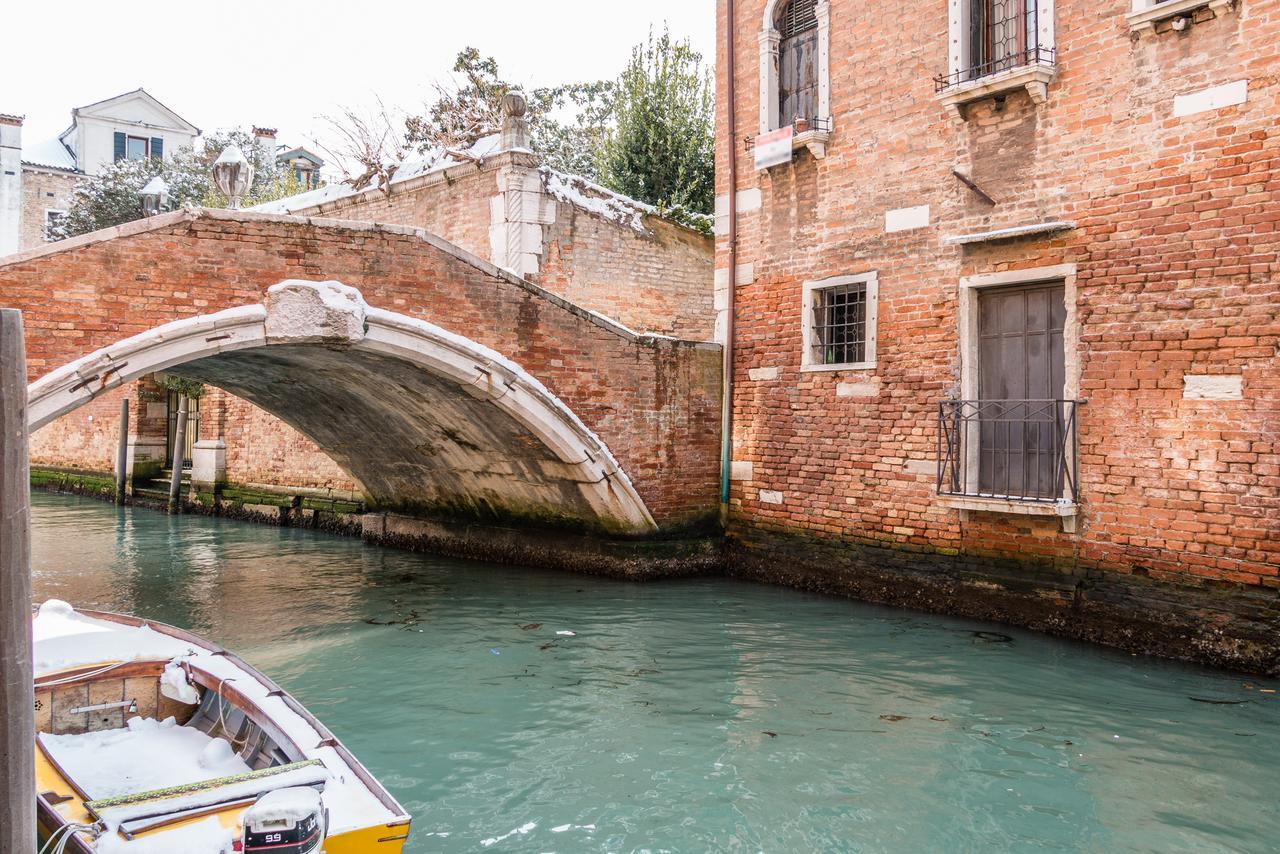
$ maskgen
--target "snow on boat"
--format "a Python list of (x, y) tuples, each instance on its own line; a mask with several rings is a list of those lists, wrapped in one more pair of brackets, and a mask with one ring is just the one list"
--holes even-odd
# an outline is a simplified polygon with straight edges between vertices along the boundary
[(167, 625), (104, 612), (77, 611), (62, 601), (48, 600), (33, 618), (35, 684), (37, 808), (40, 829), (50, 850), (102, 854), (216, 854), (269, 851), (273, 854), (399, 854), (408, 835), (410, 816), (333, 735), (282, 688), (230, 652), (182, 630)]

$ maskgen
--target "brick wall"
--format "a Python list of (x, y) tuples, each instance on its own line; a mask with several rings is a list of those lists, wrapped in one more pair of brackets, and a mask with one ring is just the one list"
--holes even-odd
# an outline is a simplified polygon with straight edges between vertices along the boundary
[[(876, 545), (905, 554), (1037, 561), (1068, 574), (1095, 570), (1195, 585), (1280, 589), (1280, 320), (1280, 130), (1278, 126), (1280, 3), (1255, 2), (1207, 15), (1185, 30), (1130, 35), (1127, 0), (1059, 0), (1056, 13), (1058, 73), (1042, 106), (1021, 92), (971, 105), (967, 120), (956, 119), (937, 101), (931, 77), (947, 67), (947, 3), (937, 0), (904, 15), (889, 6), (831, 0), (831, 85), (834, 132), (824, 160), (802, 151), (791, 164), (756, 173), (749, 139), (758, 131), (758, 37), (764, 2), (736, 2), (738, 160), (743, 194), (735, 339), (734, 456), (745, 477), (733, 483), (731, 530), (737, 538)], [(1057, 519), (953, 510), (935, 496), (936, 404), (960, 391), (959, 284), (961, 277), (1073, 263), (1078, 376), (1082, 510), (1076, 533), (1063, 532)], [(878, 359), (874, 371), (801, 373), (801, 282), (873, 270), (879, 273)], [(1054, 219), (1077, 225), (1059, 234), (964, 247), (944, 244), (944, 237)], [(1175, 118), (1174, 97), (1247, 79), (1248, 102)], [(1241, 400), (1185, 399), (1184, 375), (1229, 375), (1242, 378)], [(886, 211), (924, 205), (931, 209), (927, 227), (887, 233)], [(720, 76), (717, 191), (728, 193), (725, 80)], [(986, 203), (951, 174), (967, 175), (997, 202)], [(728, 266), (728, 241), (719, 240), (716, 267)], [(723, 37), (726, 3), (718, 11)]]
[(529, 279), (575, 303), (615, 319), (629, 328), (696, 340), (713, 340), (712, 240), (703, 235), (653, 216), (644, 216), (642, 232), (586, 212), (562, 200), (556, 204), (556, 222), (546, 229), (541, 270)]
[[(711, 238), (653, 216), (638, 217), (644, 228), (590, 212), (567, 201), (543, 195), (552, 205), (555, 220), (542, 226), (541, 269), (526, 276), (539, 285), (586, 308), (612, 318), (633, 329), (698, 340), (713, 339), (712, 276), (714, 246)], [(299, 215), (399, 224), (423, 228), (486, 260), (493, 261), (489, 233), (492, 217), (491, 200), (498, 195), (498, 171), (516, 161), (517, 168), (532, 169), (536, 161), (526, 154), (522, 160), (508, 152), (491, 156), (479, 165), (466, 163), (394, 186), (389, 197), (377, 191), (335, 200), (316, 207), (296, 210)]]
[(20, 247), (24, 250), (40, 247), (46, 243), (45, 234), (46, 209), (54, 209), (65, 211), (69, 209), (72, 195), (78, 180), (76, 176), (60, 173), (35, 170), (24, 168), (22, 175), (23, 208), (20, 229)]
[[(93, 350), (174, 319), (260, 301), (267, 287), (285, 279), (337, 280), (361, 289), (371, 305), (423, 318), (501, 352), (534, 374), (593, 430), (611, 450), (660, 524), (673, 525), (701, 518), (714, 510), (718, 477), (719, 353), (715, 346), (661, 339), (633, 339), (533, 288), (473, 264), (407, 230), (320, 224), (299, 219), (223, 212), (179, 213), (65, 242), (35, 255), (17, 255), (0, 265), (0, 288), (5, 304), (26, 311), (29, 373), (32, 379)], [(118, 397), (77, 410), (45, 430), (92, 433), (86, 418), (112, 419), (118, 407)], [(114, 435), (104, 426), (92, 449), (97, 467), (110, 471)], [(274, 450), (297, 440), (275, 433), (269, 440), (254, 439), (257, 466)], [(45, 443), (40, 430), (34, 438), (34, 461), (41, 464), (54, 443)]]

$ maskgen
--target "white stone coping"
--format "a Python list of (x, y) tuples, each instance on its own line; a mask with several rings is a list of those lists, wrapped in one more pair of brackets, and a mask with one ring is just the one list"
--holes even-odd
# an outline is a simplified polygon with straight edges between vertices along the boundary
[(186, 207), (179, 210), (141, 219), (1, 257), (0, 269), (52, 254), (74, 250), (121, 238), (204, 220), (251, 223), (270, 223), (304, 225), (339, 230), (379, 233), (416, 237), (443, 252), (490, 275), (521, 288), (626, 340), (652, 345), (666, 340), (676, 346), (720, 350), (721, 344), (711, 341), (694, 341), (634, 332), (616, 321), (577, 305), (481, 258), (424, 229), (407, 226), (355, 220), (345, 220), (214, 208)]
[(1154, 3), (1130, 12), (1126, 17), (1131, 31), (1138, 33), (1154, 30), (1155, 24), (1161, 21), (1183, 16), (1202, 8), (1209, 8), (1216, 13), (1233, 5), (1236, 0), (1165, 0), (1165, 2)]
[(1063, 499), (1051, 502), (1045, 501), (1020, 501), (990, 496), (972, 496), (936, 495), (935, 499), (938, 504), (952, 509), (1025, 515), (1060, 517), (1075, 517), (1079, 511), (1079, 504)]
[(1059, 232), (1074, 229), (1077, 224), (1073, 221), (1051, 221), (1047, 222), (1028, 224), (981, 232), (959, 235), (945, 236), (942, 241), (946, 245), (964, 245), (1010, 239), (1026, 236)]

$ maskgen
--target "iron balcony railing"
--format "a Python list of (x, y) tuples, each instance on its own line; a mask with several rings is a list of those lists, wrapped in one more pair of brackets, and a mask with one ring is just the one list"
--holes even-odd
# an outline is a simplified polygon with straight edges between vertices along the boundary
[(938, 403), (937, 492), (941, 495), (994, 498), (1028, 502), (1078, 501), (1078, 466), (1077, 409), (1081, 401), (1059, 399), (1045, 400), (946, 400)]

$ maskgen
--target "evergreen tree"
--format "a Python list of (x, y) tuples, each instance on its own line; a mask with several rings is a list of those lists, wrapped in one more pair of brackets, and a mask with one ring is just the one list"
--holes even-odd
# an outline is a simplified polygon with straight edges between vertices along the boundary
[(600, 152), (599, 172), (603, 183), (611, 189), (668, 210), (687, 210), (704, 214), (712, 213), (714, 198), (714, 153), (713, 142), (714, 98), (711, 71), (703, 67), (701, 55), (692, 49), (688, 41), (675, 42), (667, 31), (634, 48), (631, 59), (614, 88), (613, 125)]

